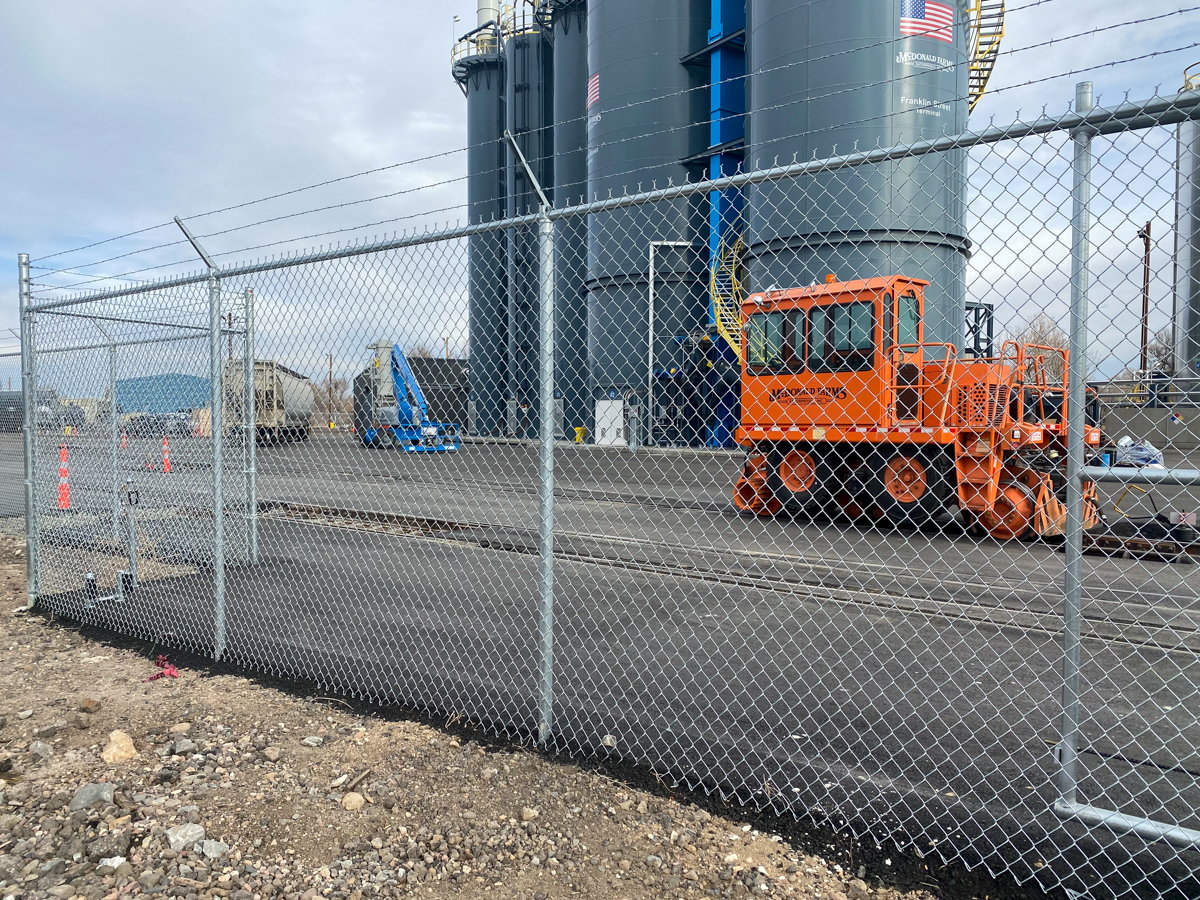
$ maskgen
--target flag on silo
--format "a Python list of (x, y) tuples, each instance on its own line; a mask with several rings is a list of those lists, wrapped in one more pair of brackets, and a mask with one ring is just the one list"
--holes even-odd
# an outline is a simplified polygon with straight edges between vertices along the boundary
[(929, 37), (953, 44), (954, 9), (949, 5), (928, 0), (901, 0), (900, 25), (900, 36), (922, 36)]
[(592, 106), (598, 103), (600, 98), (600, 77), (599, 73), (593, 73), (588, 80), (587, 99), (587, 103), (586, 108), (590, 110)]

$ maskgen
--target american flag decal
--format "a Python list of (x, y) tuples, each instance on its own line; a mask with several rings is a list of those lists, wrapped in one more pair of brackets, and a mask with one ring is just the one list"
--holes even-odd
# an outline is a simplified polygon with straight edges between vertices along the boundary
[(587, 109), (589, 110), (600, 101), (600, 79), (599, 72), (591, 75), (588, 81), (587, 100)]
[(932, 38), (954, 44), (954, 8), (948, 5), (927, 0), (901, 0), (900, 25), (900, 36), (922, 36)]

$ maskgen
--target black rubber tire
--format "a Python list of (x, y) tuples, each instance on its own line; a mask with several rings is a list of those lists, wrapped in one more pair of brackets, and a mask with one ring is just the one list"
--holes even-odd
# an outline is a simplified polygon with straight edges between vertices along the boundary
[[(948, 452), (941, 448), (921, 448), (906, 446), (885, 447), (877, 451), (871, 462), (869, 492), (886, 519), (894, 524), (919, 527), (928, 523), (944, 510), (952, 489), (950, 478), (952, 461)], [(899, 496), (888, 488), (888, 482), (894, 482), (897, 469), (919, 474), (923, 489), (909, 497)]]
[[(834, 483), (834, 469), (831, 461), (828, 447), (804, 443), (784, 445), (773, 451), (769, 458), (771, 465), (768, 482), (776, 498), (782, 502), (785, 510), (794, 514), (830, 513), (832, 503), (832, 487)], [(795, 469), (792, 465), (793, 455), (806, 455), (812, 468), (811, 484), (805, 490), (797, 489)]]

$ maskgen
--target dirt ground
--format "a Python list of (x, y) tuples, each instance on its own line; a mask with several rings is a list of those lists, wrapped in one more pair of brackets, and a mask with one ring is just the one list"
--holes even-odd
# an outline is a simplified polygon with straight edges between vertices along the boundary
[[(838, 900), (929, 900), (929, 890), (899, 891), (887, 881), (891, 862), (852, 870), (797, 850), (786, 838), (708, 811), (686, 795), (643, 791), (605, 772), (545, 758), (521, 748), (494, 745), (383, 711), (376, 716), (336, 698), (307, 697), (244, 677), (197, 668), (147, 681), (161, 671), (143, 647), (85, 636), (75, 626), (24, 612), (24, 564), (21, 543), (0, 535), (0, 899), (114, 900), (142, 895), (241, 900), (356, 900), (396, 896), (667, 898), (766, 895)], [(954, 890), (955, 897), (987, 897), (986, 891)]]

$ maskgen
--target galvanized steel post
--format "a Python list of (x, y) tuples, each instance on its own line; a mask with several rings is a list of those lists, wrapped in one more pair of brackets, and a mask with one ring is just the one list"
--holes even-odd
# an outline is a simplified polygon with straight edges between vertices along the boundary
[(257, 417), (256, 408), (256, 369), (254, 361), (255, 345), (254, 293), (252, 288), (245, 291), (245, 336), (244, 413), (246, 436), (246, 495), (248, 527), (248, 556), (251, 563), (258, 562), (258, 532), (256, 472)]
[[(1059, 804), (1075, 805), (1077, 796), (1077, 750), (1080, 713), (1080, 648), (1082, 589), (1082, 547), (1084, 520), (1085, 407), (1088, 338), (1087, 331), (1090, 244), (1091, 144), (1094, 130), (1085, 124), (1073, 131), (1074, 153), (1072, 204), (1072, 270), (1071, 275), (1068, 392), (1067, 507), (1065, 546), (1062, 717), (1059, 750)], [(1093, 107), (1092, 82), (1077, 84), (1075, 110), (1076, 114), (1087, 114)]]
[(116, 393), (117, 376), (116, 347), (111, 336), (106, 333), (109, 343), (108, 347), (109, 409), (111, 422), (110, 435), (110, 451), (112, 466), (112, 494), (113, 534), (114, 546), (119, 546), (121, 539), (120, 519), (121, 515), (121, 478), (119, 462), (119, 418), (117, 410)]
[(28, 254), (23, 253), (18, 256), (19, 282), (20, 330), (22, 377), (22, 397), (24, 413), (23, 435), (27, 585), (27, 607), (34, 608), (38, 594), (38, 527), (35, 484), (35, 435), (37, 415), (36, 394), (35, 328), (31, 300), (30, 262)]
[(548, 217), (548, 208), (544, 205), (539, 220), (539, 252), (540, 268), (539, 291), (540, 329), (540, 471), (539, 494), (540, 504), (539, 527), (539, 665), (540, 682), (538, 718), (538, 744), (545, 747), (552, 733), (554, 687), (553, 672), (554, 630), (554, 364), (555, 321), (554, 306), (555, 295), (554, 224)]
[(208, 282), (210, 311), (210, 397), (212, 442), (214, 535), (213, 540), (214, 614), (214, 657), (219, 660), (224, 654), (226, 646), (224, 499), (223, 492), (223, 443), (222, 406), (223, 402), (221, 337), (222, 333), (220, 280), (215, 269), (210, 269)]

